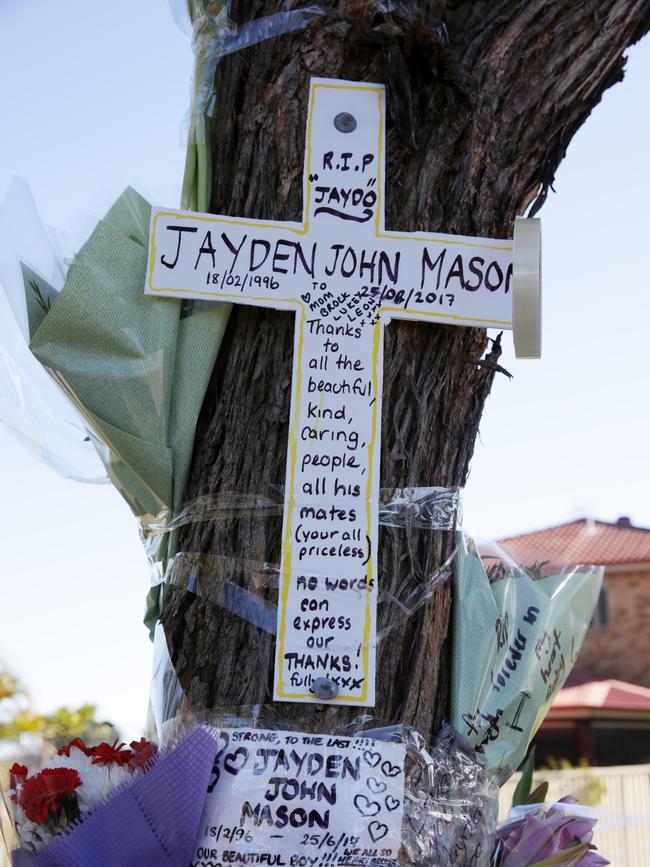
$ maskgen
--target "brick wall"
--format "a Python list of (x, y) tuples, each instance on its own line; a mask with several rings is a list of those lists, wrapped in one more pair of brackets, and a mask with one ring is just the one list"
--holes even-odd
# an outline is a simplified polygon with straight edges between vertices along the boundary
[(606, 570), (605, 583), (608, 605), (608, 624), (603, 627), (592, 627), (588, 633), (574, 669), (575, 674), (592, 679), (607, 679), (612, 678), (644, 686), (650, 688), (650, 568), (631, 571), (621, 571), (611, 568)]

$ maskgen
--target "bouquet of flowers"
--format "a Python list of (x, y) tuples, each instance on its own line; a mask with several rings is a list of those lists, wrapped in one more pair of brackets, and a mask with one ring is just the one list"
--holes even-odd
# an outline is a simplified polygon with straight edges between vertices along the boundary
[(61, 748), (42, 768), (33, 773), (17, 762), (10, 768), (10, 787), (3, 797), (13, 819), (19, 847), (12, 855), (14, 865), (86, 867), (90, 864), (150, 865), (156, 867), (186, 867), (190, 860), (198, 828), (215, 752), (215, 737), (202, 728), (197, 728), (173, 748), (161, 752), (144, 738), (129, 745), (103, 743), (90, 748), (79, 737)]
[(132, 742), (129, 749), (116, 742), (111, 745), (105, 742), (93, 747), (87, 747), (81, 738), (77, 738), (61, 748), (38, 772), (29, 775), (27, 767), (16, 763), (10, 768), (11, 789), (8, 796), (12, 804), (16, 827), (23, 848), (33, 854), (61, 834), (122, 785), (126, 784), (134, 775), (146, 772), (156, 754), (156, 746), (143, 738), (138, 742)]
[(610, 862), (599, 854), (591, 841), (596, 820), (572, 813), (571, 806), (577, 802), (572, 796), (567, 796), (548, 808), (543, 804), (536, 805), (504, 824), (497, 832), (498, 855), (494, 863), (500, 867), (548, 867), (606, 867)]
[(545, 781), (532, 790), (534, 758), (533, 748), (522, 768), (522, 774), (513, 796), (511, 811), (507, 819), (497, 830), (495, 847), (490, 867), (577, 867), (606, 867), (610, 862), (599, 854), (592, 842), (596, 819), (582, 815), (579, 809), (574, 808), (577, 802), (573, 796), (566, 796), (550, 806), (545, 804), (549, 786)]

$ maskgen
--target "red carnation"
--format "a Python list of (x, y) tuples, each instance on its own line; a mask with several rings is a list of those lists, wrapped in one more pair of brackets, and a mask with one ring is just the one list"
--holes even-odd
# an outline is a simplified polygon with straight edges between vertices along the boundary
[(10, 778), (10, 784), (12, 789), (16, 788), (18, 784), (24, 782), (29, 770), (24, 765), (14, 762), (14, 763), (9, 770)]
[(18, 804), (24, 809), (26, 817), (31, 821), (41, 825), (52, 815), (59, 811), (70, 799), (74, 792), (81, 784), (80, 776), (76, 770), (65, 768), (46, 769), (24, 781), (17, 798)]
[(92, 764), (101, 765), (108, 765), (114, 763), (120, 766), (126, 765), (131, 761), (133, 754), (131, 750), (127, 749), (123, 743), (119, 745), (116, 740), (112, 745), (104, 742), (95, 747), (92, 754), (93, 758)]
[(92, 756), (94, 752), (94, 748), (86, 746), (83, 740), (79, 736), (57, 750), (57, 755), (68, 757), (70, 756), (70, 752), (73, 747), (78, 749), (87, 756)]
[(129, 764), (130, 769), (134, 770), (142, 768), (147, 762), (155, 756), (156, 752), (156, 746), (142, 737), (139, 742), (134, 741), (130, 743), (133, 754)]

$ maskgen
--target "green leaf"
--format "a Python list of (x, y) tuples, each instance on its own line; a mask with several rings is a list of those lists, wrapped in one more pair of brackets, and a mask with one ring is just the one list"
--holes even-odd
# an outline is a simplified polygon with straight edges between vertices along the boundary
[(43, 311), (43, 312), (48, 313), (51, 308), (51, 302), (49, 298), (45, 298), (41, 292), (40, 288), (38, 284), (35, 280), (30, 280), (29, 285), (32, 290), (35, 294), (37, 302)]
[(535, 746), (533, 746), (527, 758), (522, 766), (522, 775), (515, 789), (512, 800), (512, 807), (516, 807), (524, 804), (529, 797), (531, 792), (533, 776), (535, 751)]
[(549, 782), (544, 781), (532, 791), (524, 801), (523, 803), (527, 805), (536, 804), (541, 804), (545, 803), (549, 787)]

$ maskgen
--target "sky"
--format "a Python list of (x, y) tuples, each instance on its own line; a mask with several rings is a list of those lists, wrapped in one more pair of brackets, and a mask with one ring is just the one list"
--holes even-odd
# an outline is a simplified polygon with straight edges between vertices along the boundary
[[(650, 278), (647, 262), (650, 239), (647, 85), (650, 80), (650, 41), (630, 49), (626, 81), (610, 90), (571, 144), (541, 215), (543, 236), (543, 360), (516, 361), (510, 334), (505, 334), (503, 364), (514, 377), (497, 376), (483, 418), (464, 500), (464, 527), (477, 535), (496, 538), (585, 516), (611, 521), (625, 514), (637, 525), (650, 527), (650, 412), (647, 382)], [(43, 221), (69, 233), (69, 243), (89, 230), (126, 185), (131, 184), (151, 201), (179, 206), (192, 61), (190, 43), (176, 25), (164, 0), (114, 0), (109, 4), (72, 0), (0, 0), (0, 200), (15, 174), (28, 181)], [(0, 425), (0, 592), (0, 659), (23, 680), (39, 710), (94, 701), (101, 715), (117, 722), (128, 737), (138, 737), (146, 716), (152, 649), (141, 621), (149, 578), (134, 518), (112, 487), (84, 484), (59, 476)]]

